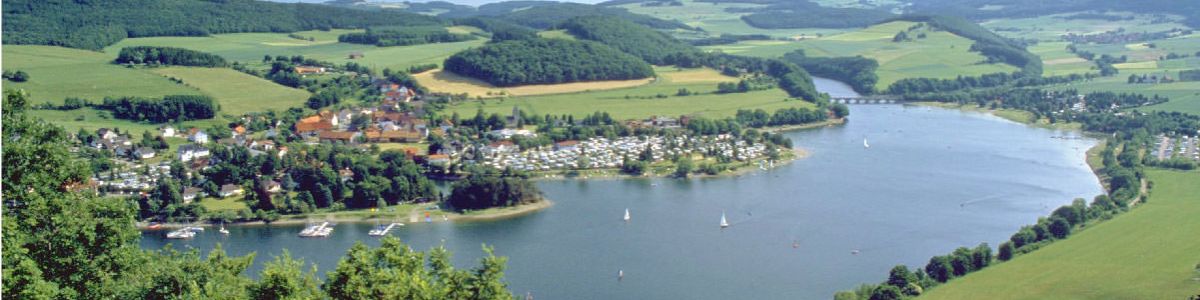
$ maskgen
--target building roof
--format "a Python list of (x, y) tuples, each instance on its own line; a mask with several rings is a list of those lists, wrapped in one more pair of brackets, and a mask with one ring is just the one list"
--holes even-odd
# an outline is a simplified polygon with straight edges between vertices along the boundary
[(309, 132), (327, 130), (332, 129), (333, 127), (332, 123), (323, 120), (318, 116), (316, 116), (316, 121), (312, 122), (305, 122), (313, 117), (307, 118), (295, 124), (296, 130), (298, 132)]
[(348, 141), (352, 139), (358, 133), (349, 131), (322, 131), (317, 135), (321, 139), (340, 140), (344, 140)]

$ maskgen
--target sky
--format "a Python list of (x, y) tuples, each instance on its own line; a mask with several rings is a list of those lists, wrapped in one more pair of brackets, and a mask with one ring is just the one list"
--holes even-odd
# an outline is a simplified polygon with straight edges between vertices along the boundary
[[(443, 1), (459, 4), (478, 6), (483, 4), (506, 1), (504, 0), (440, 0)], [(280, 2), (289, 2), (320, 3), (328, 0), (269, 0), (267, 1)], [(557, 0), (555, 1), (568, 2), (588, 3), (592, 4), (602, 2), (605, 0)], [(406, 0), (367, 0), (370, 2), (403, 2)], [(434, 0), (407, 0), (411, 2), (429, 2)]]

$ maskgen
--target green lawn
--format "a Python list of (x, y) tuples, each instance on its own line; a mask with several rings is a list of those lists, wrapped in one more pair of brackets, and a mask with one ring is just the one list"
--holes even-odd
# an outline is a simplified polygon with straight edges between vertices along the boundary
[(944, 31), (926, 32), (928, 38), (898, 43), (892, 41), (893, 35), (917, 23), (897, 21), (876, 25), (861, 30), (795, 42), (763, 41), (752, 41), (729, 45), (704, 47), (708, 50), (718, 50), (733, 54), (767, 57), (773, 57), (798, 49), (804, 49), (809, 56), (854, 56), (859, 55), (876, 59), (881, 66), (877, 72), (880, 78), (876, 88), (883, 89), (899, 79), (912, 77), (953, 78), (959, 75), (970, 76), (992, 73), (1017, 71), (1015, 67), (1003, 64), (985, 64), (985, 57), (969, 50), (972, 41)]
[(1130, 212), (1090, 228), (1029, 254), (1020, 256), (1009, 262), (1001, 263), (927, 291), (923, 299), (1185, 299), (1200, 292), (1200, 274), (1194, 269), (1200, 261), (1200, 217), (1200, 172), (1149, 170), (1148, 175), (1154, 184), (1149, 201)]
[[(503, 99), (473, 100), (452, 105), (447, 109), (446, 114), (456, 112), (463, 116), (473, 116), (480, 107), (487, 113), (509, 114), (515, 105), (527, 113), (539, 115), (549, 114), (556, 115), (566, 114), (581, 116), (598, 111), (609, 113), (618, 120), (641, 118), (657, 115), (675, 116), (684, 115), (697, 115), (709, 117), (725, 117), (734, 115), (738, 109), (754, 109), (761, 108), (770, 112), (785, 107), (813, 107), (812, 103), (796, 100), (785, 101), (788, 97), (783, 91), (776, 89), (734, 94), (709, 94), (686, 96), (675, 96), (679, 89), (685, 88), (693, 92), (710, 93), (716, 90), (716, 82), (705, 82), (689, 77), (688, 82), (671, 82), (671, 71), (661, 68), (656, 70), (660, 75), (659, 79), (652, 83), (632, 88), (540, 96), (518, 97)], [(658, 94), (667, 95), (667, 98), (656, 98)], [(713, 78), (718, 81), (722, 78)], [(650, 99), (638, 99), (644, 97)]]
[(235, 115), (239, 115), (249, 112), (259, 112), (271, 109), (278, 111), (283, 111), (292, 107), (302, 107), (310, 95), (307, 91), (279, 85), (267, 80), (227, 68), (212, 68), (171, 67), (151, 69), (153, 72), (165, 76), (181, 79), (185, 85), (194, 87), (211, 96), (220, 104), (221, 113)]
[(174, 94), (200, 94), (199, 90), (169, 81), (167, 78), (140, 69), (124, 67), (110, 63), (116, 55), (84, 50), (47, 46), (5, 45), (3, 49), (3, 70), (22, 70), (30, 74), (30, 80), (22, 83), (4, 81), (4, 89), (24, 89), (29, 91), (35, 105), (45, 102), (60, 103), (67, 97), (79, 97), (98, 102), (106, 96), (133, 96), (156, 97)]
[[(411, 46), (383, 47), (337, 42), (337, 35), (353, 30), (334, 30), (329, 32), (311, 31), (296, 33), (302, 36), (313, 36), (315, 41), (300, 40), (289, 37), (283, 33), (249, 33), (221, 34), (204, 37), (158, 37), (125, 39), (104, 49), (113, 56), (123, 47), (136, 46), (165, 46), (178, 47), (213, 53), (233, 61), (260, 62), (264, 55), (284, 55), (289, 56), (300, 55), (318, 60), (342, 63), (353, 61), (375, 69), (390, 68), (402, 70), (417, 64), (440, 63), (449, 56), (464, 49), (481, 45), (487, 40), (483, 38), (467, 42), (427, 44)], [(364, 54), (363, 58), (351, 60), (347, 56), (353, 52), (360, 52)], [(472, 31), (467, 27), (451, 27), (454, 32)]]
[(238, 195), (227, 198), (221, 198), (221, 199), (210, 197), (205, 197), (200, 201), (200, 205), (204, 207), (209, 211), (237, 211), (249, 208), (243, 196)]

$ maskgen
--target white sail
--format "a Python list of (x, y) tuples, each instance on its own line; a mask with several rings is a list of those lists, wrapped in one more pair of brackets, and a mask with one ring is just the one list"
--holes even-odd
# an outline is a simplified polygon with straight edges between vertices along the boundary
[(866, 138), (864, 138), (863, 142), (864, 148), (869, 148), (869, 145)]
[(626, 209), (624, 215), (623, 220), (627, 222), (631, 220), (629, 209)]
[(728, 224), (725, 213), (723, 211), (720, 222), (720, 227), (723, 228), (727, 227), (729, 226), (729, 222)]

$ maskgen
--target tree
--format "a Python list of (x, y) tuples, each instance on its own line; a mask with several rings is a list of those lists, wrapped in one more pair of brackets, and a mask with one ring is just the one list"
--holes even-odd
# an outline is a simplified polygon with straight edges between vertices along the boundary
[(982, 243), (972, 250), (972, 259), (974, 270), (978, 270), (986, 267), (991, 264), (992, 256), (992, 251), (987, 243)]
[(907, 287), (911, 283), (917, 282), (916, 275), (909, 271), (908, 267), (903, 265), (898, 265), (893, 267), (889, 273), (889, 277), (885, 284), (899, 288), (903, 288)]
[(945, 282), (954, 277), (953, 268), (948, 257), (944, 256), (933, 256), (925, 268), (926, 273), (933, 279), (939, 282)]
[(313, 299), (322, 297), (315, 274), (315, 265), (312, 271), (306, 273), (301, 271), (305, 261), (293, 259), (288, 251), (284, 250), (283, 254), (266, 263), (259, 276), (259, 281), (250, 285), (248, 289), (250, 298), (257, 299)]
[(1050, 220), (1049, 230), (1053, 235), (1056, 239), (1063, 239), (1070, 235), (1071, 231), (1071, 225), (1066, 219), (1059, 217), (1052, 217)]
[(25, 82), (29, 80), (29, 76), (26, 72), (21, 70), (16, 70), (13, 74), (9, 79), (15, 82)]
[(685, 178), (694, 170), (695, 166), (690, 157), (685, 156), (678, 159), (676, 163), (675, 176), (678, 177)]
[(1010, 240), (1015, 248), (1020, 248), (1025, 245), (1031, 244), (1037, 241), (1037, 235), (1031, 226), (1023, 226), (1020, 230), (1011, 237)]
[(890, 285), (878, 285), (872, 292), (868, 300), (898, 300), (903, 298), (903, 296), (900, 289), (894, 286)]
[(999, 247), (997, 259), (1001, 261), (1007, 261), (1011, 259), (1014, 255), (1014, 248), (1012, 242), (1003, 242)]

